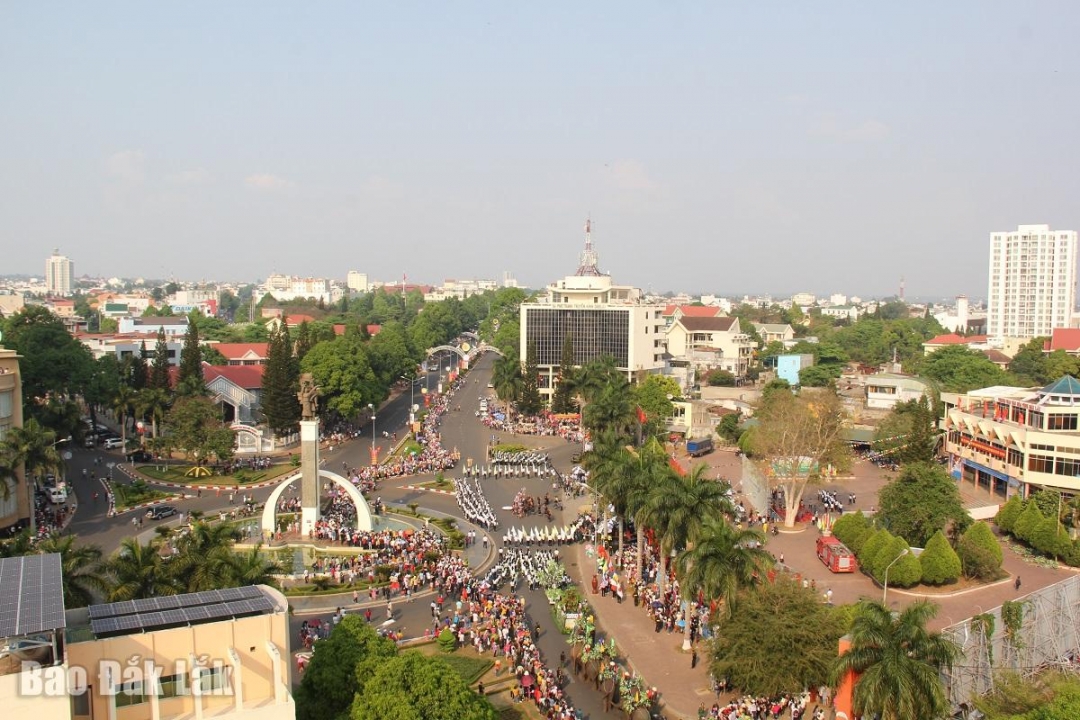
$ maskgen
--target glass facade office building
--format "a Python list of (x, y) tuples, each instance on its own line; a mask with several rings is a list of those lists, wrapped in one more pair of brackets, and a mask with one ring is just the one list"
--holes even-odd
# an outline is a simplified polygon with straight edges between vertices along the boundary
[(630, 368), (630, 314), (627, 309), (578, 309), (554, 306), (549, 308), (531, 307), (526, 308), (526, 343), (535, 346), (537, 364), (541, 366), (556, 366), (560, 363), (564, 339), (568, 334), (573, 338), (574, 365), (582, 365), (604, 356), (611, 356), (615, 359), (617, 367)]

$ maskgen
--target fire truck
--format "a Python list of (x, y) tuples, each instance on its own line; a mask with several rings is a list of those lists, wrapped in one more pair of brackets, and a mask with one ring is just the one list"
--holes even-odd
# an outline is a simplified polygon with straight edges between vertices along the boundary
[(857, 561), (853, 552), (849, 549), (835, 537), (830, 535), (819, 537), (816, 542), (817, 557), (834, 573), (854, 573), (857, 568)]

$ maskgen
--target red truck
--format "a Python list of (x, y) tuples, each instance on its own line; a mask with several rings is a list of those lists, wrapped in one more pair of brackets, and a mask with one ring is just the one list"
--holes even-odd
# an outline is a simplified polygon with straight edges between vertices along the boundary
[(842, 543), (835, 536), (820, 536), (816, 542), (816, 549), (819, 559), (834, 573), (854, 573), (857, 569), (857, 561), (855, 555)]

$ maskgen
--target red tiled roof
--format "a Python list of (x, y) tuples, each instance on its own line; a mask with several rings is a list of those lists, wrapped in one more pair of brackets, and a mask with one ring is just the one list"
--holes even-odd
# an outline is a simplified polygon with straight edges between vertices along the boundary
[(960, 335), (953, 333), (940, 335), (926, 341), (925, 344), (930, 345), (940, 345), (963, 344), (967, 344), (968, 340)]
[(1080, 329), (1068, 328), (1054, 328), (1048, 347), (1048, 351), (1063, 350), (1067, 352), (1075, 352), (1080, 351)]
[(219, 351), (225, 358), (231, 360), (240, 359), (249, 353), (252, 353), (260, 358), (266, 358), (268, 353), (268, 343), (218, 343), (212, 346), (212, 347)]
[(262, 378), (265, 366), (261, 365), (241, 366), (221, 366), (203, 365), (204, 380), (209, 383), (219, 377), (224, 377), (238, 386), (248, 390), (261, 388)]
[(707, 317), (684, 316), (677, 321), (688, 331), (705, 331), (726, 332), (730, 330), (738, 318), (728, 316), (722, 317), (715, 317), (711, 316)]
[(311, 323), (317, 320), (312, 316), (304, 314), (287, 315), (287, 325), (290, 327), (295, 327), (305, 322)]
[(715, 306), (680, 305), (668, 304), (663, 311), (663, 317), (669, 317), (675, 314), (675, 310), (679, 310), (683, 316), (690, 317), (716, 317), (720, 312), (720, 308)]
[(366, 326), (368, 334), (372, 337), (376, 335), (381, 331), (382, 327), (380, 324), (370, 324)]

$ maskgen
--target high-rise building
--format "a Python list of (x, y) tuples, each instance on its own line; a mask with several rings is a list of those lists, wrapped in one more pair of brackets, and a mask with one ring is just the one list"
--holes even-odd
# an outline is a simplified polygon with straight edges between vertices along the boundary
[(546, 294), (539, 302), (523, 303), (520, 308), (520, 357), (525, 360), (530, 345), (535, 348), (541, 395), (550, 401), (558, 378), (564, 339), (571, 336), (575, 365), (580, 366), (604, 356), (613, 356), (617, 367), (632, 381), (639, 381), (649, 374), (660, 372), (664, 366), (665, 344), (663, 306), (644, 302), (639, 288), (614, 285), (610, 276), (600, 271), (597, 254), (592, 245), (590, 225), (586, 223), (584, 248), (577, 273), (549, 285)]
[(1022, 339), (1051, 335), (1054, 328), (1069, 326), (1076, 299), (1077, 257), (1077, 231), (1052, 231), (1048, 225), (1020, 225), (1016, 231), (991, 233), (987, 313), (987, 335), (994, 340), (1009, 338)]
[(348, 272), (346, 283), (348, 290), (359, 293), (367, 293), (370, 289), (369, 282), (367, 274), (353, 270)]
[(45, 281), (47, 292), (54, 296), (66, 296), (71, 295), (74, 284), (74, 263), (56, 249), (52, 255), (47, 259), (45, 269)]

